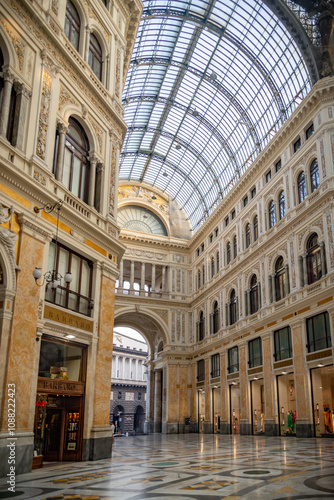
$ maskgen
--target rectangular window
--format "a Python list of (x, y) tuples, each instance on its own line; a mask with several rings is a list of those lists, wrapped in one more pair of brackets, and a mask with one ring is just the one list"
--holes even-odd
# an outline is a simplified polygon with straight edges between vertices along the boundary
[(238, 347), (236, 346), (228, 350), (228, 372), (230, 373), (239, 372), (239, 364)]
[(209, 242), (212, 243), (213, 239), (213, 235), (212, 233), (209, 237)]
[(200, 250), (198, 247), (197, 252), (197, 256), (201, 255), (200, 254)]
[(218, 227), (217, 229), (216, 227), (215, 233), (215, 237), (217, 237), (219, 233)]
[(229, 222), (229, 218), (228, 215), (225, 219), (225, 226), (228, 226)]
[(236, 212), (234, 208), (231, 213), (232, 220), (235, 218), (236, 214)]
[(212, 378), (219, 377), (220, 375), (220, 355), (218, 354), (211, 356), (211, 376)]
[(308, 342), (307, 347), (309, 353), (331, 347), (331, 338), (329, 322), (329, 316), (327, 311), (306, 320), (307, 330), (307, 338)]
[(281, 168), (282, 164), (282, 162), (281, 164), (281, 159), (277, 161), (275, 165), (275, 169), (277, 173)]
[(307, 128), (306, 133), (306, 140), (310, 138), (313, 135), (314, 131), (314, 127), (313, 122), (310, 126), (310, 127)]
[[(48, 284), (46, 288), (45, 300), (52, 303), (82, 314), (87, 316), (91, 316), (93, 305), (91, 297), (92, 271), (93, 263), (59, 244), (56, 246), (55, 242), (51, 242), (49, 250), (48, 271), (54, 271), (62, 276), (57, 287), (52, 289)], [(65, 278), (65, 273), (71, 273), (72, 279), (71, 283), (66, 283)]]
[(249, 359), (248, 363), (250, 368), (263, 365), (262, 364), (262, 341), (260, 337), (257, 338), (249, 342)]
[(275, 361), (278, 361), (290, 358), (292, 357), (291, 331), (289, 326), (282, 329), (278, 330), (274, 332), (275, 354)]
[(201, 247), (201, 250), (203, 253), (204, 249), (204, 242)]
[(295, 153), (301, 146), (301, 140), (299, 137), (294, 143), (293, 148)]
[(197, 363), (197, 381), (204, 381), (205, 379), (205, 361), (203, 360), (199, 360)]
[(251, 198), (253, 199), (256, 195), (256, 187), (254, 187), (251, 191)]
[(266, 174), (266, 183), (268, 183), (271, 179), (271, 170), (269, 170)]
[(243, 206), (245, 207), (248, 203), (248, 196), (245, 196), (243, 200)]

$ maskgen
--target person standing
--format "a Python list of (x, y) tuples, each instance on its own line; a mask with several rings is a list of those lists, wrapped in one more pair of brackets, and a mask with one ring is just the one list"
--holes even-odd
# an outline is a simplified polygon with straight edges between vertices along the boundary
[(114, 438), (115, 426), (113, 422), (112, 421), (111, 425), (112, 441), (112, 445), (114, 442)]

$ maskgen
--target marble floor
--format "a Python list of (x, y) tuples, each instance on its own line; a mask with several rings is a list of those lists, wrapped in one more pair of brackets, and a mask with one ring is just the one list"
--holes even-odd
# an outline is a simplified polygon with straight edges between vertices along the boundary
[[(334, 499), (334, 439), (311, 439), (252, 436), (203, 435), (195, 434), (172, 435), (155, 435), (115, 438), (112, 458), (94, 462), (47, 464), (42, 468), (16, 478), (16, 491), (21, 493), (14, 498), (41, 500), (47, 499), (96, 500), (196, 500), (317, 499)], [(2, 479), (0, 483), (0, 498), (6, 498), (7, 491), (6, 480)]]

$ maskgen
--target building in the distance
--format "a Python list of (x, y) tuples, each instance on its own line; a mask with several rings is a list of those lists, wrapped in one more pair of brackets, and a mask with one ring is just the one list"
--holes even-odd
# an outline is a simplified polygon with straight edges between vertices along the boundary
[(110, 420), (114, 422), (116, 428), (115, 433), (133, 433), (137, 434), (144, 432), (144, 424), (146, 412), (146, 368), (145, 364), (147, 360), (148, 350), (145, 340), (137, 340), (115, 330), (113, 340), (112, 375), (111, 386), (110, 409)]

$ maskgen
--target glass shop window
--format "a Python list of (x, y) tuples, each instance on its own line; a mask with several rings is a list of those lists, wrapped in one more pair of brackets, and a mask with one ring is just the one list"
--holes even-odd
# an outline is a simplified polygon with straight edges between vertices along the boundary
[(39, 365), (38, 376), (53, 379), (59, 379), (77, 381), (83, 380), (83, 355), (86, 348), (76, 345), (62, 343), (57, 341), (46, 340), (42, 339), (41, 344)]
[(328, 348), (332, 346), (329, 321), (329, 317), (328, 312), (325, 312), (310, 318), (306, 319), (307, 331), (307, 342), (308, 353)]

